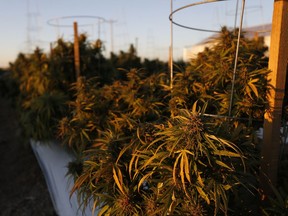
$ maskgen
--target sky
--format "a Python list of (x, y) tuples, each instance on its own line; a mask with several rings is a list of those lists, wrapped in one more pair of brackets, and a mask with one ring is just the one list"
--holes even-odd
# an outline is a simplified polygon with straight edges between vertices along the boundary
[[(111, 51), (117, 54), (120, 50), (127, 51), (131, 43), (136, 47), (138, 55), (143, 58), (157, 58), (168, 62), (169, 48), (171, 41), (171, 31), (172, 29), (173, 52), (173, 58), (178, 60), (183, 58), (183, 49), (196, 44), (208, 37), (213, 33), (191, 30), (174, 25), (171, 29), (169, 17), (171, 10), (176, 10), (187, 5), (196, 3), (203, 0), (8, 0), (0, 0), (0, 26), (1, 30), (0, 39), (0, 67), (6, 67), (17, 58), (18, 53), (30, 53), (37, 45), (45, 52), (49, 52), (49, 47), (54, 45), (58, 38), (73, 42), (73, 22), (78, 22), (78, 32), (87, 34), (88, 40), (92, 42), (100, 38), (104, 43), (105, 48), (104, 53), (108, 58)], [(237, 9), (237, 0), (226, 0), (188, 7), (173, 14), (173, 21), (188, 27), (217, 31), (223, 26), (233, 27), (235, 23), (235, 16), (237, 13), (236, 26), (239, 26), (242, 0), (238, 0), (238, 12)], [(273, 4), (274, 0), (245, 0), (243, 27), (248, 27), (267, 24), (272, 22)]]

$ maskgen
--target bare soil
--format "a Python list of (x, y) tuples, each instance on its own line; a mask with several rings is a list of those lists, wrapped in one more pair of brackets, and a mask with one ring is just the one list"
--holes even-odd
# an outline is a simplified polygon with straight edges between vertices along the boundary
[(46, 184), (44, 177), (32, 150), (28, 142), (24, 140), (21, 134), (21, 130), (17, 119), (17, 115), (8, 99), (0, 98), (0, 216), (55, 216), (57, 215), (54, 210)]

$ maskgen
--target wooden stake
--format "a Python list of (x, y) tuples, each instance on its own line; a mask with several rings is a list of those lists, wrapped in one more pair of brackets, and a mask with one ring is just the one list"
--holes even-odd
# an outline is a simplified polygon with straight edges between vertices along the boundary
[(288, 0), (274, 0), (274, 8), (272, 24), (271, 41), (269, 55), (269, 68), (271, 71), (268, 78), (272, 87), (269, 97), (269, 106), (267, 112), (265, 113), (263, 142), (261, 156), (261, 173), (260, 180), (261, 186), (265, 194), (270, 195), (272, 192), (270, 184), (276, 187), (277, 183), (278, 168), (280, 151), (280, 133), (281, 123), (282, 107), (285, 90), (285, 83), (288, 53)]
[(80, 57), (79, 44), (78, 31), (78, 27), (77, 22), (74, 22), (74, 61), (76, 80), (80, 77), (81, 73), (80, 75)]

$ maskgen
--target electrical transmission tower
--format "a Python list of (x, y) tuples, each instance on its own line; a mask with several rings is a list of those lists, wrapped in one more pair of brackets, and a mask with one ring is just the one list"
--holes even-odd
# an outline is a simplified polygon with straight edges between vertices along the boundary
[(40, 45), (40, 39), (39, 41), (40, 34), (39, 36), (40, 30), (39, 19), (40, 15), (38, 6), (37, 1), (38, 0), (27, 0), (27, 27), (26, 32), (27, 30), (26, 48), (26, 52), (29, 53), (33, 52), (33, 51), (36, 47)]

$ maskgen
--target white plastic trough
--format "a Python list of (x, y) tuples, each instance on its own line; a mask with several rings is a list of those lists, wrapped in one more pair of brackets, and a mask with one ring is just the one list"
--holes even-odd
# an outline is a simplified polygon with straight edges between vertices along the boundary
[[(55, 211), (58, 216), (83, 216), (81, 215), (92, 216), (92, 210), (87, 207), (83, 213), (79, 206), (76, 194), (73, 194), (70, 199), (70, 192), (73, 185), (73, 179), (67, 175), (68, 169), (67, 164), (74, 160), (74, 156), (66, 151), (61, 145), (54, 142), (49, 142), (45, 143), (33, 140), (31, 140), (30, 143), (44, 176), (50, 195)], [(96, 210), (94, 215), (99, 214)]]

